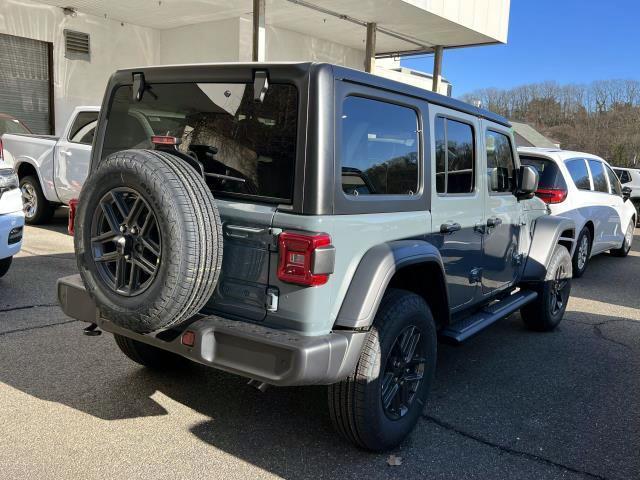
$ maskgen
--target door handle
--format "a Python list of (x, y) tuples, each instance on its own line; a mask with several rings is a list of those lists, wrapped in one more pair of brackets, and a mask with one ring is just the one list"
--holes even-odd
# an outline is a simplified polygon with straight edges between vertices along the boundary
[(72, 152), (70, 151), (65, 150), (61, 150), (60, 153), (61, 154), (65, 156), (72, 156)]
[(502, 219), (498, 217), (495, 217), (487, 219), (487, 227), (492, 228), (494, 228), (501, 225), (502, 223)]
[(446, 234), (449, 233), (453, 233), (461, 230), (461, 225), (458, 223), (443, 223), (440, 227), (440, 233)]

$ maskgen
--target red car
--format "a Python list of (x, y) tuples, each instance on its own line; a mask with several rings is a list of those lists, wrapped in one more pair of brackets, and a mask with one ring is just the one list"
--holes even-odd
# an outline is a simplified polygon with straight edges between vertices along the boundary
[(32, 133), (26, 125), (19, 120), (8, 114), (0, 113), (0, 138), (4, 133), (19, 134), (30, 134)]

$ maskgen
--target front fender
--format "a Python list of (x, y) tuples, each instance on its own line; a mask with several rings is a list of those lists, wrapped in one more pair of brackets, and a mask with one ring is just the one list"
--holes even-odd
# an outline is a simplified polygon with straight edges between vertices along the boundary
[(559, 216), (546, 215), (536, 219), (533, 230), (533, 234), (529, 251), (523, 271), (522, 281), (539, 281), (546, 277), (547, 268), (556, 245), (560, 243), (566, 246), (572, 256), (575, 247), (576, 237), (575, 239), (576, 226), (574, 220)]
[(343, 328), (358, 329), (367, 328), (371, 326), (383, 296), (394, 274), (403, 267), (420, 263), (432, 263), (441, 271), (441, 279), (444, 283), (444, 290), (446, 295), (446, 284), (442, 259), (437, 248), (424, 240), (399, 240), (377, 245), (365, 253), (357, 268), (341, 307), (335, 325)]

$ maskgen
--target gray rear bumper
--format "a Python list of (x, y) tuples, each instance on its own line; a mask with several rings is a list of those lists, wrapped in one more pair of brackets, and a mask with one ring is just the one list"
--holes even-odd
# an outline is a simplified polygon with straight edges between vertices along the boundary
[(195, 362), (271, 384), (281, 386), (335, 383), (349, 375), (354, 369), (367, 332), (338, 331), (322, 336), (304, 336), (288, 331), (269, 328), (261, 325), (226, 319), (215, 315), (201, 316), (181, 330), (195, 333), (195, 343), (192, 348), (182, 344), (182, 331), (168, 336), (166, 331), (161, 334), (138, 334), (122, 328), (103, 318), (85, 289), (79, 275), (60, 278), (57, 285), (59, 302), (65, 314), (78, 320), (98, 324), (103, 330), (128, 337), (183, 356)]

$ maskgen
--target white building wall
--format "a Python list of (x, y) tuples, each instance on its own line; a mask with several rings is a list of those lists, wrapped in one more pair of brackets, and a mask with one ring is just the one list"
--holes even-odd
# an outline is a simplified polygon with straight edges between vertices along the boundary
[[(160, 59), (158, 45), (160, 41), (160, 35), (158, 31), (148, 28), (125, 24), (95, 16), (78, 13), (76, 17), (65, 16), (60, 8), (23, 0), (18, 1), (2, 0), (0, 4), (0, 33), (8, 34), (53, 43), (55, 122), (57, 135), (61, 133), (73, 109), (80, 105), (100, 105), (108, 79), (116, 69), (141, 65), (158, 64)], [(90, 34), (91, 62), (65, 59), (63, 29), (71, 29)]]

